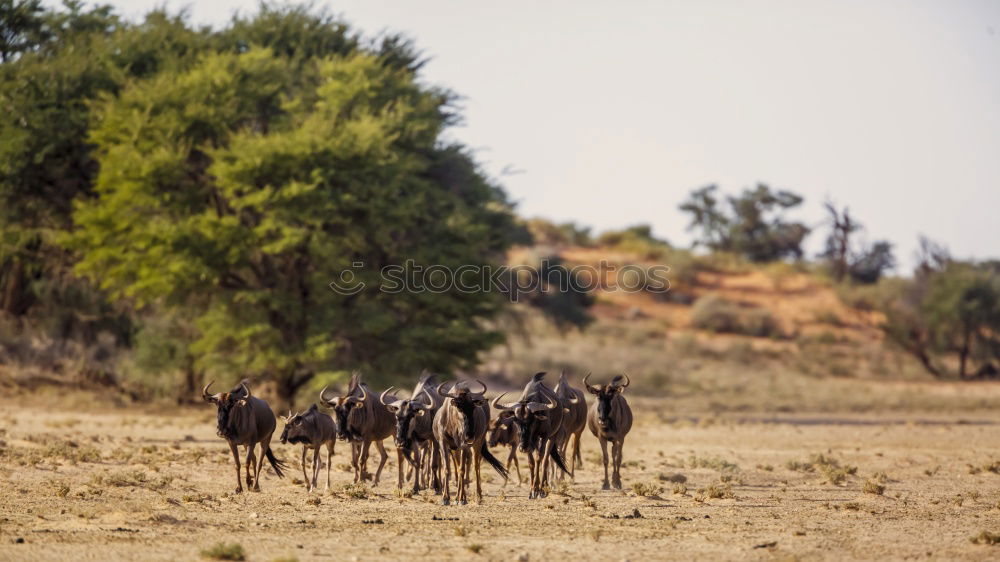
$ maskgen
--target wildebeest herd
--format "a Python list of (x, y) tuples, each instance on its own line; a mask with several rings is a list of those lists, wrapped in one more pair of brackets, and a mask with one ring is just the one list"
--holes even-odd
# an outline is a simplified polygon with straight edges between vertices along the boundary
[[(487, 402), (487, 386), (478, 380), (434, 384), (434, 375), (422, 374), (408, 399), (400, 398), (393, 386), (377, 394), (355, 373), (342, 396), (331, 396), (326, 387), (320, 393), (318, 402), (304, 412), (284, 415), (280, 443), (302, 444), (301, 466), (307, 490), (315, 491), (322, 462), (320, 451), (326, 446), (327, 489), (330, 485), (330, 468), (337, 440), (349, 443), (355, 484), (370, 480), (376, 487), (388, 458), (383, 441), (392, 435), (397, 450), (397, 487), (415, 493), (432, 488), (446, 506), (452, 501), (452, 484), (457, 504), (468, 503), (468, 487), (474, 477), (477, 501), (482, 499), (481, 461), (485, 460), (507, 483), (511, 463), (522, 481), (518, 453), (527, 457), (529, 498), (546, 497), (551, 479), (573, 478), (580, 458), (580, 439), (586, 426), (599, 441), (603, 455), (603, 489), (620, 488), (623, 443), (632, 425), (633, 415), (623, 393), (630, 383), (628, 375), (619, 375), (603, 386), (589, 384), (590, 374), (583, 381), (584, 388), (597, 398), (588, 410), (584, 392), (571, 386), (564, 372), (553, 389), (546, 384), (544, 371), (531, 377), (517, 401), (502, 403), (505, 393)], [(246, 486), (260, 492), (260, 473), (265, 457), (279, 478), (288, 467), (273, 454), (270, 444), (277, 422), (267, 402), (253, 395), (246, 380), (228, 392), (209, 394), (210, 382), (203, 390), (203, 399), (217, 405), (217, 431), (230, 445), (236, 467), (237, 493), (244, 491), (238, 446), (246, 446)], [(368, 456), (373, 443), (381, 456), (374, 476), (367, 472)], [(489, 447), (509, 447), (506, 464), (493, 455)], [(308, 451), (312, 450), (311, 475), (306, 470)], [(331, 409), (332, 416), (320, 410), (320, 406)], [(259, 444), (260, 458), (254, 453)]]

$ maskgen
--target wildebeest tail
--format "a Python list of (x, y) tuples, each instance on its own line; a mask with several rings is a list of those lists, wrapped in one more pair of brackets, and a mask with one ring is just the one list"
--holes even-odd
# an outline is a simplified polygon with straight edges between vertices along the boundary
[(566, 466), (564, 461), (561, 456), (559, 450), (554, 441), (550, 447), (550, 457), (555, 463), (564, 473), (569, 474), (569, 471)]
[(270, 446), (265, 453), (266, 457), (279, 478), (283, 478), (283, 469), (287, 468), (287, 466), (284, 462), (277, 459), (274, 454)]
[(481, 455), (495, 470), (498, 474), (502, 476), (505, 480), (508, 479), (508, 475), (507, 471), (501, 462), (495, 457), (491, 453), (485, 441), (484, 441), (481, 447)]

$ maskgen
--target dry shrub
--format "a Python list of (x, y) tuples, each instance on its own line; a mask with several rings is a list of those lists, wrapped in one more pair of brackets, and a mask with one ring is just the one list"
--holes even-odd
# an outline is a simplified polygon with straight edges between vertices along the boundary
[(697, 490), (697, 494), (694, 499), (697, 501), (701, 502), (707, 499), (729, 499), (735, 497), (732, 488), (729, 484), (711, 484), (711, 485)]
[(637, 495), (643, 497), (656, 497), (663, 493), (664, 489), (660, 486), (652, 483), (632, 483), (632, 491)]
[(885, 490), (885, 486), (873, 479), (869, 479), (865, 481), (862, 487), (863, 492), (869, 494), (879, 495), (883, 495)]
[(679, 483), (683, 483), (687, 482), (687, 477), (680, 473), (659, 473), (657, 478), (661, 481), (666, 482)]
[(748, 307), (721, 298), (712, 294), (699, 299), (692, 308), (691, 323), (696, 328), (719, 333), (731, 333), (757, 337), (781, 337), (781, 332), (777, 322), (768, 310)]
[(979, 534), (969, 538), (973, 544), (1000, 545), (1000, 533), (995, 533), (984, 530), (982, 530)]
[(846, 465), (842, 465), (836, 459), (820, 454), (813, 454), (807, 462), (789, 461), (785, 466), (790, 470), (801, 472), (819, 472), (825, 477), (826, 481), (832, 484), (838, 485), (842, 483), (846, 480), (847, 476), (856, 474), (857, 470), (857, 466)]
[(246, 560), (246, 555), (242, 546), (238, 543), (225, 543), (221, 542), (201, 551), (201, 557), (218, 560), (237, 561), (242, 561)]

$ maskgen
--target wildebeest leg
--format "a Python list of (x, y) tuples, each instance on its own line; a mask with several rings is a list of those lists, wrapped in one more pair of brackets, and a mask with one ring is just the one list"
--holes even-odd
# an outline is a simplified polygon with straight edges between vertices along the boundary
[(320, 454), (321, 446), (317, 446), (314, 450), (313, 459), (313, 471), (311, 483), (311, 490), (315, 490), (317, 487), (318, 475), (321, 467)]
[(529, 471), (529, 499), (535, 499), (536, 471), (537, 466), (535, 461), (533, 449), (529, 449), (526, 454), (527, 454)]
[(481, 464), (482, 460), (481, 447), (479, 448), (474, 448), (473, 457), (473, 467), (475, 474), (476, 488), (477, 502), (482, 503), (481, 473)]
[(604, 479), (602, 487), (602, 490), (609, 490), (610, 486), (608, 476), (608, 463), (609, 461), (607, 447), (607, 440), (599, 437), (599, 441), (601, 446), (603, 459), (604, 469)]
[(327, 443), (327, 476), (326, 489), (329, 490), (331, 482), (331, 475), (332, 457), (334, 454), (335, 445), (335, 441), (331, 441)]
[(413, 494), (418, 494), (421, 488), (421, 463), (422, 459), (421, 450), (422, 448), (419, 444), (414, 448), (413, 455), (414, 477), (412, 490)]
[(359, 464), (360, 454), (360, 444), (356, 442), (351, 442), (351, 463), (354, 470), (354, 483), (357, 483), (361, 481), (361, 469)]
[(582, 468), (583, 466), (583, 462), (581, 452), (581, 440), (583, 432), (583, 427), (575, 434), (574, 446), (575, 462), (575, 466), (577, 465)]
[(307, 487), (307, 491), (311, 491), (310, 487), (305, 464), (307, 456), (308, 446), (304, 444), (302, 449), (301, 460), (300, 464), (301, 464), (303, 475), (303, 479)]
[(371, 445), (371, 441), (364, 441), (361, 447), (361, 451), (359, 460), (359, 464), (361, 472), (361, 481), (369, 479), (370, 475), (367, 471), (367, 462)]
[(238, 446), (231, 441), (229, 443), (234, 459), (236, 469), (236, 473), (237, 487), (235, 493), (239, 494), (243, 492), (243, 489), (241, 475), (241, 467)]
[(539, 488), (539, 497), (547, 497), (548, 493), (546, 490), (549, 484), (549, 474), (552, 467), (551, 453), (554, 448), (551, 440), (543, 440), (543, 450), (541, 458), (543, 459), (542, 466), (542, 476)]
[(397, 489), (402, 489), (404, 481), (404, 458), (403, 449), (399, 446), (396, 447), (397, 457)]
[(253, 471), (256, 465), (256, 458), (254, 454), (254, 449), (257, 443), (252, 443), (247, 446), (246, 467), (246, 483), (248, 490), (252, 490), (254, 484)]
[(383, 442), (379, 439), (375, 444), (380, 453), (380, 462), (376, 472), (375, 477), (373, 482), (373, 486), (377, 486), (379, 482), (382, 470), (388, 459), (388, 455), (385, 449)]
[(442, 505), (450, 505), (450, 491), (451, 469), (450, 453), (443, 441), (439, 445), (439, 446), (444, 462), (444, 479)]
[(522, 484), (522, 479), (519, 467), (519, 464), (516, 451), (516, 446), (511, 446), (510, 452), (507, 461), (506, 468), (509, 474), (509, 468), (512, 462), (515, 466), (518, 482), (519, 488)]
[(433, 485), (434, 493), (437, 494), (441, 492), (441, 482), (442, 458), (440, 449), (438, 445), (434, 443), (431, 443), (431, 454), (432, 458), (431, 461)]
[(570, 477), (571, 481), (575, 482), (575, 470), (580, 453), (580, 439), (581, 433), (578, 432), (571, 435), (573, 441), (573, 445), (570, 454)]
[(461, 463), (460, 472), (459, 495), (460, 499), (458, 504), (465, 505), (468, 503), (467, 498), (467, 494), (469, 483), (469, 476), (470, 452), (467, 448), (463, 448), (460, 453)]
[(620, 439), (613, 441), (612, 454), (614, 464), (613, 479), (612, 483), (615, 488), (620, 490), (622, 486), (620, 471), (622, 460), (623, 439)]
[(260, 480), (259, 476), (261, 471), (269, 449), (269, 445), (272, 434), (268, 434), (264, 439), (260, 441), (260, 459), (255, 459), (257, 462), (255, 470), (254, 485), (254, 492), (260, 492), (259, 480)]

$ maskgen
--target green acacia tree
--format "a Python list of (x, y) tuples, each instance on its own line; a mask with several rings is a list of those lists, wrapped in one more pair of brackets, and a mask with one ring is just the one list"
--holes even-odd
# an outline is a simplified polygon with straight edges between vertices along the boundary
[[(385, 376), (410, 374), (423, 368), (446, 370), (473, 363), (479, 350), (498, 341), (501, 335), (482, 329), (480, 321), (494, 315), (502, 305), (501, 295), (481, 292), (382, 292), (377, 283), (380, 268), (407, 260), (454, 267), (500, 260), (515, 227), (504, 192), (487, 182), (463, 148), (441, 142), (441, 133), (453, 120), (448, 92), (422, 86), (412, 68), (366, 53), (295, 60), (265, 48), (205, 55), (183, 72), (166, 71), (128, 86), (118, 97), (107, 96), (99, 106), (91, 135), (100, 165), (93, 198), (79, 202), (73, 216), (78, 228), (65, 242), (82, 256), (75, 270), (117, 297), (133, 300), (138, 306), (181, 307), (193, 312), (198, 335), (190, 350), (201, 368), (233, 378), (249, 374), (276, 380), (281, 397), (287, 400), (319, 374), (356, 367)], [(368, 285), (357, 294), (338, 294), (327, 285), (358, 262), (355, 274)]]

